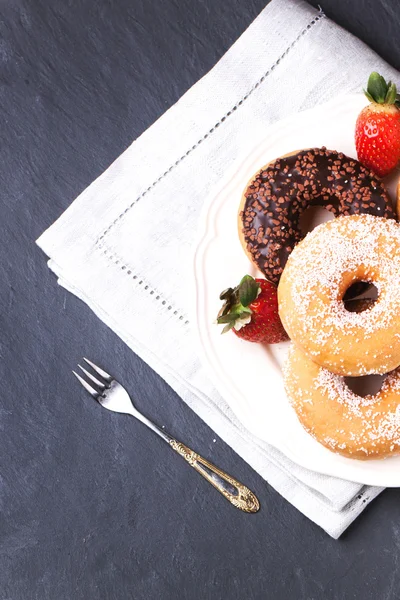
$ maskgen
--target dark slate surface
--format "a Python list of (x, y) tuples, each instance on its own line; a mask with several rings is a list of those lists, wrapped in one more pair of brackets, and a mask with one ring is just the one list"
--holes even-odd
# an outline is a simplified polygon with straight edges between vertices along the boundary
[[(0, 600), (181, 599), (197, 600), (216, 599), (397, 599), (399, 595), (400, 524), (398, 491), (385, 491), (337, 543), (288, 504), (224, 444), (188, 409), (176, 395), (79, 301), (58, 286), (34, 240), (121, 151), (214, 64), (262, 8), (265, 0), (99, 0), (2, 0), (0, 7), (1, 148), (0, 343), (2, 391), (0, 409)], [(242, 514), (231, 506), (148, 431), (132, 420), (107, 413), (82, 394), (69, 372), (83, 353), (111, 368), (137, 398), (137, 403), (182, 439), (256, 490), (263, 508), (255, 517)], [(319, 1), (378, 48), (396, 57), (393, 62), (399, 66), (399, 50), (394, 37), (386, 39), (399, 23), (396, 0), (337, 2)], [(391, 28), (387, 30), (382, 14), (391, 14)]]
[(398, 42), (400, 15), (400, 5), (398, 0), (354, 0), (350, 1), (342, 0), (309, 0), (310, 4), (317, 8), (321, 7), (329, 17), (361, 39), (396, 68), (400, 70), (400, 46)]

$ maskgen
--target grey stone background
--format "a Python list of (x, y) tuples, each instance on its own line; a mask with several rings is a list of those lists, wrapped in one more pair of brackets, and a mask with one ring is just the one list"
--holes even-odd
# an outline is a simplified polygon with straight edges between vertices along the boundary
[[(217, 437), (182, 401), (77, 299), (58, 287), (34, 241), (96, 176), (217, 61), (265, 5), (263, 0), (0, 0), (0, 145), (1, 218), (0, 241), (0, 600), (64, 600), (119, 599), (149, 600), (266, 599), (270, 600), (331, 599), (389, 600), (399, 598), (400, 492), (389, 489), (374, 502), (339, 541), (334, 541), (286, 502)], [(81, 392), (69, 372), (84, 353), (109, 368), (123, 381), (142, 407), (183, 440), (257, 491), (263, 509), (252, 517), (235, 510), (194, 472), (138, 422), (105, 412)], [(319, 0), (326, 12), (366, 41), (394, 65), (400, 67), (398, 3), (394, 0)]]

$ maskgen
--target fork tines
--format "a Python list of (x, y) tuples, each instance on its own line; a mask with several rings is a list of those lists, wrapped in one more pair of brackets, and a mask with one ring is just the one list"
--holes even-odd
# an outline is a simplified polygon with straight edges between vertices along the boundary
[(109, 387), (111, 382), (113, 378), (109, 374), (89, 360), (84, 357), (84, 361), (95, 371), (99, 378), (93, 375), (83, 367), (78, 364), (78, 366), (90, 381), (92, 383), (96, 385), (98, 389), (94, 387), (89, 383), (80, 375), (76, 372), (72, 371), (75, 376), (84, 388), (96, 399), (102, 396), (104, 390)]

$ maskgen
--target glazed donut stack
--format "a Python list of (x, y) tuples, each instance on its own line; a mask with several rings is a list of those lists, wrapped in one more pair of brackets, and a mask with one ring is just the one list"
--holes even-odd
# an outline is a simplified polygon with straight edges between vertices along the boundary
[[(367, 215), (355, 215), (334, 220), (317, 227), (296, 247), (289, 258), (278, 287), (279, 311), (284, 326), (292, 341), (289, 357), (284, 370), (284, 380), (286, 392), (303, 426), (320, 442), (332, 450), (355, 458), (379, 458), (400, 452), (400, 371), (398, 367), (400, 363), (400, 225), (395, 221)], [(365, 281), (374, 284), (378, 292), (378, 299), (363, 312), (349, 312), (343, 300), (344, 294), (353, 282)], [(352, 392), (343, 377), (390, 373), (377, 394), (362, 397)]]
[[(379, 458), (400, 454), (400, 226), (395, 220), (389, 197), (382, 182), (370, 171), (354, 160), (324, 148), (305, 151), (279, 159), (266, 167), (249, 183), (243, 196), (240, 214), (240, 238), (251, 260), (271, 281), (278, 282), (279, 315), (292, 342), (284, 372), (285, 391), (304, 428), (318, 441), (332, 451), (357, 459)], [(325, 206), (338, 218), (318, 226), (301, 241), (299, 222), (302, 212), (312, 204)], [(350, 390), (344, 378), (365, 376), (371, 374), (387, 374), (379, 393), (362, 397)], [(362, 282), (375, 285), (378, 299), (359, 303), (357, 311), (349, 310), (343, 299), (351, 286)]]

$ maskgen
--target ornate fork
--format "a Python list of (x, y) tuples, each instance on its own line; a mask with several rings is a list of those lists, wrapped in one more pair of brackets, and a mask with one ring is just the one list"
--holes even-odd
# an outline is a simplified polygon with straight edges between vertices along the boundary
[(89, 383), (74, 370), (73, 373), (82, 385), (89, 393), (94, 398), (105, 408), (112, 411), (133, 416), (146, 425), (166, 442), (223, 495), (228, 500), (236, 507), (248, 513), (256, 513), (259, 509), (259, 502), (256, 496), (245, 486), (206, 460), (182, 443), (178, 441), (161, 429), (136, 409), (128, 393), (123, 386), (102, 369), (84, 357), (85, 362), (93, 369), (97, 376), (92, 374), (80, 365), (78, 366), (91, 383)]

